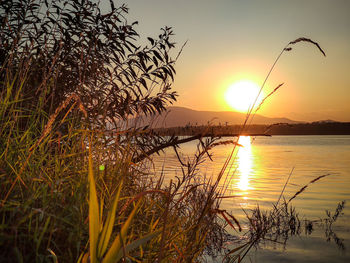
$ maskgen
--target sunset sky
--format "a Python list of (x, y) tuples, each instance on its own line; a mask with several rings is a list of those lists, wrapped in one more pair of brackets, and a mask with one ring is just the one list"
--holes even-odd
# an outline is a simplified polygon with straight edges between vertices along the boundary
[(179, 47), (187, 40), (189, 40), (176, 66), (177, 72), (174, 88), (180, 95), (175, 105), (200, 110), (225, 111), (233, 110), (225, 99), (225, 94), (230, 85), (243, 80), (253, 81), (261, 85), (276, 57), (287, 43), (299, 37), (307, 37), (319, 43), (328, 56), (323, 56), (316, 47), (307, 43), (300, 43), (294, 47), (292, 51), (284, 54), (272, 74), (264, 91), (265, 96), (280, 83), (285, 83), (262, 107), (258, 113), (270, 117), (288, 117), (295, 120), (311, 121), (329, 119), (350, 122), (350, 0), (296, 0), (292, 1), (274, 0), (175, 0), (124, 0), (129, 8), (129, 22), (136, 20), (140, 22), (136, 29), (141, 35), (141, 40), (148, 36), (157, 36), (161, 27), (171, 26), (176, 34), (174, 38)]

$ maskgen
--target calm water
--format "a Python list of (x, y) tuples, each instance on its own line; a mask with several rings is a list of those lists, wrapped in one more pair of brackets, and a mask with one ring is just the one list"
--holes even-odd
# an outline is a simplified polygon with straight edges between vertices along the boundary
[[(274, 244), (266, 244), (257, 250), (252, 250), (245, 262), (349, 262), (350, 258), (350, 136), (275, 136), (271, 137), (241, 137), (239, 142), (245, 147), (240, 147), (235, 159), (226, 175), (229, 181), (226, 195), (234, 195), (234, 198), (223, 199), (222, 208), (232, 212), (242, 222), (246, 221), (242, 208), (248, 210), (258, 204), (263, 209), (270, 209), (277, 200), (290, 173), (292, 173), (284, 194), (286, 199), (290, 198), (302, 187), (318, 176), (330, 174), (310, 186), (292, 202), (297, 209), (300, 218), (317, 219), (326, 217), (325, 210), (334, 211), (338, 203), (345, 199), (346, 203), (344, 213), (337, 221), (333, 227), (335, 233), (345, 246), (345, 250), (341, 251), (333, 241), (327, 242), (323, 228), (317, 229), (310, 235), (295, 236), (289, 239), (286, 247)], [(219, 146), (213, 150), (213, 163), (209, 160), (200, 166), (200, 175), (216, 177), (228, 155), (232, 150), (232, 146)], [(164, 165), (164, 171), (168, 180), (181, 172), (174, 152), (170, 150), (155, 159), (156, 170)], [(185, 159), (196, 151), (196, 142), (191, 142), (181, 146), (181, 153)]]

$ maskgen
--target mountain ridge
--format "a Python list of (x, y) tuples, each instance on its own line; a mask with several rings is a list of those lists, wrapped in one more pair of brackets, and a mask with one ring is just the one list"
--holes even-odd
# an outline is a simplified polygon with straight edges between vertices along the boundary
[[(190, 125), (219, 125), (236, 125), (243, 124), (246, 118), (246, 114), (245, 113), (226, 111), (204, 111), (194, 110), (189, 108), (176, 106), (170, 106), (165, 113), (160, 114), (156, 119), (152, 121), (154, 128), (166, 128), (183, 126)], [(282, 117), (280, 118), (273, 118), (267, 117), (257, 114), (255, 114), (252, 120), (251, 124), (263, 124), (268, 125), (276, 123), (290, 123), (288, 124), (305, 123), (301, 121), (297, 121)]]

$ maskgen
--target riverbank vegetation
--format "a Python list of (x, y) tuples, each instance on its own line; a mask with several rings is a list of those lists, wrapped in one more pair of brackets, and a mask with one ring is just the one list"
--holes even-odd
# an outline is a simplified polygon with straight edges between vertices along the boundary
[[(85, 0), (62, 1), (21, 0), (16, 1), (2, 1), (0, 13), (1, 30), (0, 63), (0, 185), (0, 262), (115, 262), (119, 260), (137, 262), (198, 262), (206, 255), (222, 250), (224, 243), (233, 236), (227, 232), (227, 226), (238, 231), (242, 228), (233, 215), (219, 208), (221, 197), (224, 193), (219, 184), (231, 159), (231, 154), (216, 180), (203, 180), (198, 174), (198, 166), (210, 155), (208, 151), (213, 147), (225, 143), (232, 143), (234, 152), (237, 145), (235, 141), (219, 141), (219, 137), (206, 138), (198, 137), (199, 142), (196, 154), (187, 161), (180, 160), (182, 175), (173, 178), (169, 184), (165, 184), (163, 175), (155, 177), (150, 168), (153, 154), (167, 147), (174, 147), (175, 153), (179, 142), (176, 136), (164, 137), (152, 131), (149, 126), (128, 125), (128, 119), (161, 113), (178, 97), (171, 87), (176, 72), (174, 67), (181, 48), (175, 52), (172, 28), (163, 28), (157, 38), (149, 37), (146, 45), (139, 45), (135, 24), (126, 20), (128, 9), (123, 5), (118, 7), (111, 1), (106, 12), (95, 1)], [(230, 250), (229, 256), (239, 250)], [(288, 46), (283, 51), (291, 50)]]
[(225, 220), (218, 215), (217, 182), (203, 184), (196, 176), (197, 166), (204, 158), (215, 139), (203, 141), (193, 161), (186, 163), (183, 176), (175, 179), (168, 185), (163, 184), (163, 175), (156, 179), (151, 172), (149, 160), (153, 148), (168, 143), (164, 138), (148, 132), (148, 127), (129, 126), (126, 121), (132, 117), (158, 113), (165, 110), (166, 105), (175, 101), (177, 94), (170, 88), (176, 71), (174, 67), (179, 51), (174, 54), (175, 46), (172, 39), (172, 28), (165, 27), (157, 38), (148, 38), (145, 46), (138, 45), (138, 35), (135, 29), (136, 23), (129, 24), (125, 17), (128, 11), (126, 6), (116, 7), (112, 1), (105, 12), (93, 1), (24, 1), (2, 1), (1, 6), (1, 52), (0, 159), (1, 202), (0, 259), (7, 262), (113, 262), (121, 259), (142, 262), (197, 261), (207, 247), (219, 248), (225, 240)]
[(192, 125), (190, 124), (183, 127), (161, 128), (154, 129), (156, 133), (163, 136), (171, 136), (175, 135), (180, 136), (193, 136), (199, 134), (210, 136), (223, 136), (227, 137), (241, 135), (259, 136), (282, 135), (350, 135), (350, 122), (338, 122), (322, 121), (319, 122), (291, 124), (287, 123), (278, 123), (271, 125), (264, 125), (252, 124), (245, 128), (244, 134), (240, 134), (241, 130), (241, 125)]

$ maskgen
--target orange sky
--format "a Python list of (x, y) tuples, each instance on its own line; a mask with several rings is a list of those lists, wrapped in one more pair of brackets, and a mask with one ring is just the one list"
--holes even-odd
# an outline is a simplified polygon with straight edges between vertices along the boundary
[(294, 46), (292, 51), (284, 54), (270, 77), (265, 90), (265, 95), (282, 82), (285, 85), (265, 103), (258, 113), (270, 117), (286, 117), (296, 120), (317, 121), (315, 120), (332, 119), (342, 121), (350, 121), (350, 0), (297, 0), (291, 1), (269, 0), (220, 0), (216, 1), (208, 0), (126, 0), (129, 9), (129, 21), (139, 20), (137, 30), (143, 38), (157, 35), (160, 28), (166, 25), (173, 27), (176, 34), (174, 38), (179, 47), (188, 39), (188, 42), (176, 66), (177, 73), (173, 87), (180, 95), (175, 105), (187, 107), (197, 110), (227, 111), (232, 110), (223, 97), (229, 85), (242, 79), (247, 79), (261, 84), (277, 55), (288, 42), (303, 36), (317, 41), (326, 52), (326, 58), (314, 46), (304, 43)]

